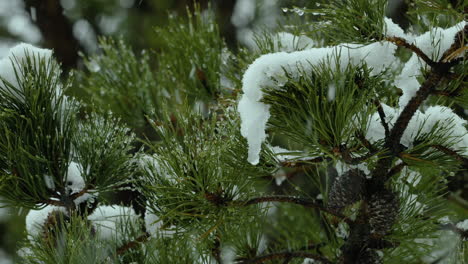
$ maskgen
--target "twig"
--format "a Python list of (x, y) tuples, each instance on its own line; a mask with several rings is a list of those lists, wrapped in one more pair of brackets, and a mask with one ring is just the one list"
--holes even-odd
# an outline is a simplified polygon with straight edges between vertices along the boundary
[(436, 149), (444, 153), (453, 157), (457, 160), (463, 163), (464, 164), (468, 164), (468, 158), (466, 158), (461, 155), (455, 151), (449, 148), (445, 147), (441, 145), (431, 145), (431, 147)]
[(461, 30), (456, 34), (454, 38), (454, 42), (449, 49), (444, 52), (442, 56), (442, 58), (440, 62), (445, 63), (449, 62), (460, 53), (466, 50), (465, 44), (464, 41), (466, 35), (468, 35), (468, 25), (465, 25), (463, 30)]
[(407, 165), (405, 162), (402, 162), (390, 169), (391, 170), (387, 173), (386, 178), (387, 179), (391, 178), (392, 176), (397, 174), (401, 172), (403, 168)]
[(361, 142), (363, 146), (367, 148), (369, 151), (374, 152), (376, 151), (375, 147), (365, 138), (364, 134), (360, 131), (355, 133), (356, 138)]
[(267, 202), (283, 202), (295, 204), (310, 208), (314, 208), (324, 212), (342, 219), (348, 223), (353, 221), (341, 214), (333, 211), (315, 202), (315, 200), (306, 198), (290, 196), (274, 195), (272, 196), (257, 197), (244, 201), (232, 201), (229, 205), (238, 206), (247, 206)]
[(321, 157), (317, 157), (315, 158), (304, 160), (286, 160), (280, 163), (281, 166), (284, 167), (296, 167), (300, 166), (309, 165), (316, 163), (319, 163), (327, 160), (329, 159)]
[(386, 138), (389, 137), (389, 127), (386, 120), (386, 116), (381, 104), (380, 105), (380, 101), (376, 99), (375, 101), (374, 99), (374, 103), (377, 108), (378, 113), (381, 121), (382, 126), (384, 127), (385, 135)]
[(355, 165), (359, 164), (368, 159), (376, 155), (378, 152), (379, 151), (375, 150), (360, 157), (352, 157), (350, 151), (345, 146), (341, 146), (340, 149), (340, 153), (343, 159), (346, 163), (351, 165)]
[(419, 57), (426, 62), (429, 66), (434, 67), (437, 63), (435, 62), (431, 59), (420, 49), (415, 45), (411, 43), (408, 43), (404, 38), (398, 37), (387, 37), (385, 40), (395, 44), (396, 45), (402, 47), (404, 47), (412, 51)]
[(66, 205), (62, 202), (58, 200), (53, 200), (49, 199), (42, 202), (44, 203), (44, 204), (57, 206), (61, 206), (62, 207)]
[(117, 255), (121, 255), (125, 253), (126, 251), (135, 247), (142, 243), (146, 242), (150, 238), (150, 234), (149, 233), (145, 233), (134, 240), (127, 243), (117, 249), (116, 252)]
[(316, 260), (326, 264), (332, 264), (332, 262), (326, 258), (322, 256), (315, 254), (307, 252), (301, 251), (289, 252), (291, 251), (282, 251), (284, 252), (273, 253), (260, 256), (250, 259), (240, 259), (240, 263), (245, 264), (251, 264), (264, 263), (264, 262), (276, 259), (282, 259), (287, 258), (285, 259), (298, 258), (308, 258)]

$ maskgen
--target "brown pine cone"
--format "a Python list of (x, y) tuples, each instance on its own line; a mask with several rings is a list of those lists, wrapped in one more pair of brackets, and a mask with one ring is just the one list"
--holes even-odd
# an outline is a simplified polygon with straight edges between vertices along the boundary
[(395, 221), (398, 214), (399, 208), (399, 201), (397, 196), (394, 192), (387, 190), (377, 193), (373, 194), (368, 204), (369, 216), (369, 220), (371, 228), (371, 234), (378, 237), (381, 237), (387, 234), (391, 229)]
[(328, 208), (336, 212), (341, 212), (345, 207), (353, 204), (361, 200), (363, 188), (365, 183), (365, 173), (358, 169), (353, 169), (346, 172), (342, 175), (336, 178), (332, 185), (329, 195), (328, 202)]
[(368, 248), (360, 255), (358, 262), (356, 263), (363, 264), (382, 264), (383, 262), (382, 258), (378, 255), (376, 251)]

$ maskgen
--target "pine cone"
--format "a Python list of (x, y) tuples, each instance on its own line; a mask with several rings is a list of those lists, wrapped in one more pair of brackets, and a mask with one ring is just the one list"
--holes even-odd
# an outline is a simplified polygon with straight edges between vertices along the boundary
[(353, 169), (346, 172), (341, 176), (336, 178), (332, 185), (329, 195), (328, 204), (328, 208), (336, 212), (341, 212), (345, 207), (355, 203), (361, 200), (361, 196), (363, 188), (365, 181), (365, 173), (358, 169)]
[(57, 237), (62, 230), (65, 226), (65, 224), (69, 221), (69, 217), (66, 213), (59, 210), (55, 210), (55, 211), (50, 212), (45, 221), (44, 225), (42, 229), (42, 235), (43, 241), (47, 244), (51, 244), (56, 245), (56, 241)]
[(389, 232), (395, 221), (398, 214), (399, 208), (399, 201), (397, 195), (391, 191), (387, 190), (380, 192), (372, 195), (368, 205), (369, 211), (369, 220), (371, 228), (371, 234), (378, 237), (381, 237), (385, 235)]
[(356, 263), (363, 264), (381, 264), (383, 263), (382, 258), (378, 255), (376, 251), (368, 248), (360, 255), (358, 262)]

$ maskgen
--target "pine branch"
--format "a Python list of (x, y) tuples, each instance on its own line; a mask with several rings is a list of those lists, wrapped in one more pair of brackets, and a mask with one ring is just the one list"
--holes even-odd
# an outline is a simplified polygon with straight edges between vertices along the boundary
[(148, 241), (150, 237), (150, 235), (149, 233), (145, 233), (134, 240), (127, 243), (117, 249), (116, 252), (117, 255), (121, 255), (125, 253), (127, 251), (138, 246), (140, 244)]
[(380, 101), (376, 99), (375, 101), (374, 99), (374, 103), (377, 108), (378, 113), (380, 118), (381, 123), (384, 128), (385, 133), (385, 137), (388, 138), (390, 132), (389, 127), (386, 121), (386, 116), (381, 104), (380, 105)]
[(343, 220), (348, 223), (352, 223), (352, 220), (341, 214), (333, 211), (315, 202), (316, 201), (312, 199), (290, 196), (275, 195), (271, 196), (268, 196), (252, 198), (246, 201), (241, 201), (239, 200), (230, 202), (230, 205), (237, 206), (247, 206), (267, 202), (282, 202), (295, 204), (304, 206), (304, 207), (317, 209), (326, 213), (337, 217)]
[(251, 264), (262, 263), (273, 260), (277, 259), (281, 259), (304, 258), (308, 258), (316, 260), (326, 264), (332, 264), (333, 262), (322, 256), (315, 254), (303, 251), (282, 251), (284, 252), (273, 253), (264, 255), (249, 259), (237, 259), (243, 264)]
[(403, 162), (391, 168), (389, 172), (387, 174), (385, 178), (388, 179), (397, 174), (401, 172), (403, 168), (407, 165), (407, 164)]
[(391, 148), (394, 153), (398, 153), (400, 148), (400, 141), (411, 119), (419, 107), (428, 97), (437, 86), (442, 79), (444, 75), (436, 69), (432, 69), (428, 77), (421, 86), (414, 97), (413, 97), (405, 107), (399, 116), (393, 127), (387, 140), (386, 139), (386, 144)]
[(441, 145), (431, 145), (431, 147), (436, 149), (448, 155), (453, 157), (457, 160), (464, 164), (466, 166), (468, 166), (468, 158), (465, 157), (461, 155), (457, 152), (451, 149)]
[(357, 165), (363, 162), (376, 155), (379, 151), (375, 150), (364, 155), (360, 157), (352, 157), (351, 154), (350, 150), (344, 146), (340, 146), (339, 154), (341, 154), (341, 156), (346, 163), (352, 165)]
[(398, 46), (407, 48), (413, 52), (420, 58), (428, 64), (429, 66), (434, 67), (438, 64), (431, 59), (420, 49), (415, 45), (411, 43), (408, 43), (404, 38), (398, 37), (388, 37), (384, 39), (389, 42), (393, 43)]
[(360, 132), (356, 132), (355, 137), (360, 141), (362, 145), (370, 151), (372, 152), (376, 152), (377, 151), (375, 147), (367, 140), (362, 132), (363, 131), (358, 131)]
[(286, 160), (280, 163), (281, 166), (284, 167), (288, 167), (288, 168), (304, 166), (309, 165), (316, 163), (320, 163), (325, 161), (329, 161), (329, 158), (317, 157), (315, 158), (304, 160)]

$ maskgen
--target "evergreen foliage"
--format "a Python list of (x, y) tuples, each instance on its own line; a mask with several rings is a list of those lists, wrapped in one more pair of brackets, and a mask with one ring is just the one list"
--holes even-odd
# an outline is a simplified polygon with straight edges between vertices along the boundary
[[(210, 11), (187, 10), (187, 18), (171, 16), (169, 25), (155, 32), (163, 45), (155, 52), (135, 52), (123, 40), (101, 39), (99, 54), (84, 58), (86, 68), (65, 77), (49, 52), (26, 45), (16, 46), (0, 64), (0, 196), (8, 206), (30, 209), (26, 221), (27, 237), (18, 253), (18, 263), (353, 263), (466, 263), (468, 259), (468, 214), (446, 200), (455, 196), (448, 187), (455, 174), (464, 173), (468, 167), (468, 139), (466, 115), (457, 115), (468, 103), (466, 60), (468, 27), (463, 20), (464, 4), (452, 1), (415, 1), (409, 13), (415, 26), (405, 32), (385, 16), (386, 0), (334, 0), (313, 9), (291, 9), (297, 15), (311, 18), (312, 29), (297, 25), (282, 25), (295, 33), (265, 31), (256, 36), (256, 49), (228, 51)], [(137, 196), (125, 204), (115, 204), (112, 196), (125, 190)], [(71, 97), (68, 89), (74, 84), (82, 98)], [(250, 159), (254, 152), (259, 160)], [(423, 18), (414, 21), (414, 14)]]

